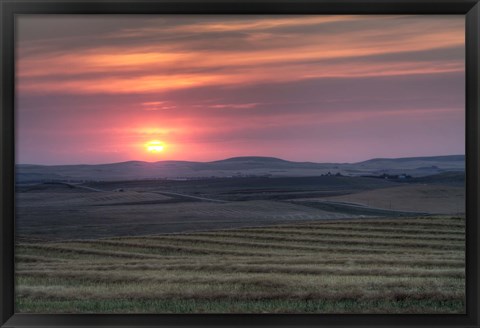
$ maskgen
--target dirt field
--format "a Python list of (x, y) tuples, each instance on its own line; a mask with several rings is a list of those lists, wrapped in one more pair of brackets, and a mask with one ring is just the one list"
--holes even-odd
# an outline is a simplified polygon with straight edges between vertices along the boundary
[(138, 193), (127, 194), (106, 192), (102, 193), (53, 194), (49, 193), (19, 194), (17, 212), (17, 235), (24, 235), (47, 239), (82, 239), (120, 236), (143, 235), (149, 233), (167, 233), (270, 225), (282, 223), (352, 217), (350, 215), (324, 211), (310, 207), (281, 202), (263, 200), (221, 203), (181, 200), (177, 202), (163, 195), (137, 199)]
[[(348, 177), (323, 176), (306, 178), (227, 178), (182, 181), (160, 180), (100, 182), (81, 184), (44, 183), (17, 187), (16, 197), (16, 234), (49, 240), (104, 238), (118, 236), (140, 236), (145, 234), (202, 231), (334, 219), (379, 216), (389, 216), (422, 215), (428, 213), (459, 213), (450, 209), (459, 207), (461, 197), (461, 188), (436, 185), (424, 187), (417, 184), (402, 184), (381, 179)], [(368, 206), (357, 207), (329, 204), (320, 206), (316, 200), (336, 195), (327, 199), (355, 202), (365, 199)], [(411, 213), (412, 209), (420, 213)]]
[(347, 195), (324, 198), (324, 200), (350, 202), (356, 203), (372, 207), (406, 211), (415, 211), (440, 214), (454, 214), (465, 213), (465, 188), (452, 186), (438, 185), (426, 185), (412, 184), (361, 192)]

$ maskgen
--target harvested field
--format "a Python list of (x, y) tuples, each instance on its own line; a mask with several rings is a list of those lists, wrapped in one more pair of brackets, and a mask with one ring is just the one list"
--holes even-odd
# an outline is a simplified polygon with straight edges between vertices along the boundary
[(370, 190), (352, 194), (325, 198), (320, 199), (332, 201), (340, 201), (360, 204), (373, 207), (380, 208), (404, 211), (415, 211), (439, 214), (445, 214), (456, 215), (459, 213), (465, 213), (465, 186), (429, 185), (411, 184), (413, 185), (404, 185), (374, 190)]
[(465, 307), (465, 234), (464, 217), (437, 217), (350, 219), (295, 223), (264, 227), (227, 229), (214, 231), (107, 238), (103, 239), (44, 242), (27, 238), (18, 238), (16, 253), (16, 299), (17, 311), (27, 313), (276, 313), (465, 313)]
[(40, 206), (63, 206), (86, 205), (106, 205), (129, 204), (133, 203), (158, 201), (159, 202), (169, 200), (172, 198), (157, 193), (147, 192), (128, 191), (122, 192), (115, 192), (111, 191), (98, 193), (94, 192), (88, 192), (84, 191), (74, 193), (54, 192), (40, 192), (18, 193), (17, 196), (17, 202), (23, 207), (31, 207), (35, 208)]
[(76, 193), (59, 195), (48, 193), (17, 193), (16, 221), (18, 234), (47, 239), (86, 239), (136, 235), (140, 236), (150, 233), (167, 233), (196, 231), (254, 226), (272, 225), (293, 222), (331, 219), (352, 217), (352, 215), (325, 211), (311, 207), (276, 201), (262, 200), (220, 203), (197, 201), (176, 201), (167, 196), (154, 193), (127, 192), (123, 193), (105, 192), (80, 194)]

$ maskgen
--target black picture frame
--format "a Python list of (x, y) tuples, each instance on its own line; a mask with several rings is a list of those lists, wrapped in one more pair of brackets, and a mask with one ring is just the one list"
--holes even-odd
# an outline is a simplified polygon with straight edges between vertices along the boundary
[[(480, 109), (480, 70), (479, 61), (480, 39), (480, 5), (477, 0), (260, 0), (256, 1), (212, 0), (102, 0), (98, 1), (84, 0), (74, 1), (40, 0), (36, 1), (18, 0), (0, 0), (1, 31), (1, 86), (0, 90), (1, 104), (0, 151), (0, 207), (1, 211), (0, 230), (0, 327), (166, 327), (181, 326), (204, 327), (241, 327), (245, 326), (258, 327), (268, 326), (291, 327), (311, 326), (320, 327), (405, 327), (480, 327), (479, 278), (479, 207), (480, 117), (477, 113)], [(14, 125), (15, 78), (14, 73), (15, 61), (14, 44), (15, 16), (23, 14), (423, 14), (456, 14), (465, 15), (466, 23), (466, 215), (466, 314), (450, 315), (410, 315), (404, 314), (386, 315), (291, 315), (271, 314), (259, 315), (247, 314), (143, 315), (86, 314), (76, 315), (14, 314), (14, 146), (15, 142)]]

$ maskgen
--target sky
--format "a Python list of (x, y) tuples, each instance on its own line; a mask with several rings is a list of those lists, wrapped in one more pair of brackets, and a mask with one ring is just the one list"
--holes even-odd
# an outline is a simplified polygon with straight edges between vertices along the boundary
[(103, 16), (56, 16), (27, 15), (17, 17), (16, 39), (16, 162), (26, 164), (94, 164), (139, 160), (148, 162), (168, 160), (210, 161), (239, 156), (270, 156), (295, 161), (330, 162), (356, 162), (374, 158), (465, 154), (465, 83), (464, 16), (335, 16), (317, 15), (295, 16), (197, 16), (193, 15)]

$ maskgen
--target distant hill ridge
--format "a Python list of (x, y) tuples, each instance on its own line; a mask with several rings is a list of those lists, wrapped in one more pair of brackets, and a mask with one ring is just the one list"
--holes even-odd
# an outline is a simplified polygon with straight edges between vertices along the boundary
[[(179, 163), (204, 164), (212, 163), (247, 162), (265, 162), (270, 163), (274, 162), (283, 163), (298, 163), (321, 164), (326, 164), (327, 162), (310, 162), (310, 161), (301, 162), (285, 160), (280, 158), (273, 157), (253, 156), (241, 156), (237, 157), (233, 157), (219, 160), (205, 162), (185, 161), (180, 160), (178, 161), (172, 160), (158, 161), (154, 162), (138, 161), (134, 160), (130, 161), (119, 162), (98, 164), (66, 164), (54, 165), (32, 164), (15, 164), (18, 166), (56, 166), (60, 167), (71, 166), (99, 166), (106, 165), (129, 164), (144, 164), (167, 163), (175, 164)], [(337, 163), (329, 162), (327, 164), (361, 164), (379, 161), (415, 161), (419, 160), (428, 161), (465, 161), (465, 155), (443, 155), (441, 156), (409, 157), (389, 158), (374, 158), (360, 162), (348, 163)]]
[(357, 163), (329, 163), (295, 162), (273, 157), (250, 156), (229, 158), (221, 160), (208, 162), (174, 161), (163, 161), (153, 162), (131, 161), (116, 163), (89, 165), (85, 164), (73, 165), (42, 165), (16, 164), (16, 173), (17, 183), (51, 180), (118, 180), (164, 178), (196, 178), (219, 177), (260, 176), (276, 177), (281, 176), (316, 176), (329, 173), (353, 176), (383, 174), (383, 173), (394, 174), (404, 173), (414, 176), (424, 176), (451, 171), (464, 171), (465, 163), (465, 155), (453, 155), (449, 156), (416, 157), (402, 158), (379, 158)]
[(356, 163), (356, 164), (360, 164), (369, 163), (377, 161), (404, 161), (402, 162), (409, 161), (416, 161), (420, 160), (425, 161), (464, 161), (465, 159), (465, 155), (442, 155), (444, 156), (440, 156), (418, 157), (414, 157), (392, 158), (375, 158), (371, 159), (361, 162)]
[(234, 157), (221, 160), (213, 161), (207, 163), (226, 163), (233, 162), (231, 163), (240, 162), (262, 162), (273, 163), (277, 162), (288, 163), (295, 163), (295, 162), (282, 159), (274, 157), (251, 156), (250, 156), (245, 156), (241, 157)]

